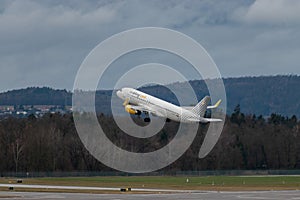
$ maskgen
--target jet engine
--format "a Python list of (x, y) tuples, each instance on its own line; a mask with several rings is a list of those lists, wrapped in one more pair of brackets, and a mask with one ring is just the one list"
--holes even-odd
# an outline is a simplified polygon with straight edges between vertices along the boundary
[(131, 106), (132, 105), (126, 105), (125, 107), (125, 111), (131, 114), (140, 115), (141, 113), (141, 111), (133, 109)]

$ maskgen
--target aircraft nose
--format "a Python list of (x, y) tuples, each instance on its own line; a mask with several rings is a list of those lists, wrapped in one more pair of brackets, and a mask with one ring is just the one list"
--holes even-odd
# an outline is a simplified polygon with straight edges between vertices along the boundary
[(124, 97), (124, 96), (121, 90), (118, 90), (117, 93), (116, 93), (119, 98), (123, 99)]

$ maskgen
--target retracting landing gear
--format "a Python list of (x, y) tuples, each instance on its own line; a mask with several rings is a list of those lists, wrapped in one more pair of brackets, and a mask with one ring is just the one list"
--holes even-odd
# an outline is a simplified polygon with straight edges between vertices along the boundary
[(145, 117), (147, 118), (144, 118), (144, 122), (150, 122), (151, 121), (149, 117)]
[(151, 121), (149, 117), (149, 113), (148, 112), (144, 112), (144, 113), (146, 117), (144, 118), (144, 122), (150, 122)]

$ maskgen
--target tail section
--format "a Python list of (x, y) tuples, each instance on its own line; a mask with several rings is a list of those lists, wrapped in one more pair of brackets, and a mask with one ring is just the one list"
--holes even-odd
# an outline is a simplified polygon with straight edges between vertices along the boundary
[(209, 96), (205, 96), (192, 110), (192, 112), (196, 114), (201, 117), (204, 117), (209, 101), (210, 103), (210, 98)]

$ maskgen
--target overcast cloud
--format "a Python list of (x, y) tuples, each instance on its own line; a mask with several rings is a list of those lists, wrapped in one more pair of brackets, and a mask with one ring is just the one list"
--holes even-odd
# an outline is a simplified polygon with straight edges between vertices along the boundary
[(170, 28), (184, 33), (192, 37), (205, 47), (215, 61), (224, 77), (285, 74), (300, 74), (299, 60), (300, 50), (300, 0), (236, 0), (224, 1), (212, 0), (190, 1), (133, 1), (57, 1), (53, 0), (33, 1), (25, 0), (9, 1), (1, 0), (0, 8), (0, 91), (4, 91), (31, 86), (48, 86), (56, 88), (65, 88), (71, 91), (77, 70), (85, 57), (97, 44), (113, 34), (132, 28), (147, 26), (156, 26)]

